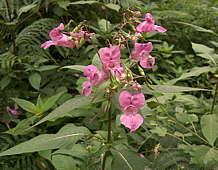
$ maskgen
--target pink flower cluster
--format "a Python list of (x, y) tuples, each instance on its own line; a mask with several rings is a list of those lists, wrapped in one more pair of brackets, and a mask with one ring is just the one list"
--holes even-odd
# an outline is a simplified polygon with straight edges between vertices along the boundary
[(124, 113), (120, 118), (121, 124), (130, 129), (131, 131), (132, 132), (136, 130), (140, 127), (143, 122), (143, 117), (138, 113), (140, 108), (144, 106), (145, 102), (145, 99), (143, 94), (141, 93), (132, 94), (128, 91), (124, 91), (120, 93), (119, 98), (119, 103)]
[(85, 96), (89, 96), (91, 93), (92, 87), (94, 87), (98, 85), (103, 82), (108, 80), (110, 74), (114, 76), (117, 76), (120, 80), (122, 77), (123, 72), (124, 74), (124, 70), (122, 66), (121, 67), (120, 59), (121, 55), (120, 54), (120, 47), (118, 46), (111, 46), (108, 48), (101, 48), (99, 51), (100, 58), (102, 63), (102, 68), (103, 72), (99, 72), (96, 66), (92, 65), (89, 65), (84, 69), (83, 74), (87, 77), (87, 81), (83, 83), (83, 95)]
[(68, 47), (69, 48), (78, 47), (80, 46), (80, 42), (83, 37), (84, 39), (85, 40), (91, 40), (93, 36), (93, 33), (88, 33), (87, 31), (79, 30), (77, 32), (73, 32), (67, 33), (70, 35), (67, 35), (61, 32), (62, 31), (66, 28), (62, 22), (59, 26), (50, 31), (49, 35), (51, 39), (52, 40), (47, 41), (40, 46), (45, 49), (46, 49), (53, 45), (58, 46)]
[(20, 109), (19, 108), (17, 104), (16, 105), (15, 103), (13, 108), (7, 107), (6, 106), (6, 111), (11, 114), (16, 116), (22, 114), (16, 110)]

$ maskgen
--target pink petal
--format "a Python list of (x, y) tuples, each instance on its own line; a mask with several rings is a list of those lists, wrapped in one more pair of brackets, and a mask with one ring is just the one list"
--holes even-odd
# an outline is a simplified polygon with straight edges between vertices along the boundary
[(131, 131), (132, 132), (136, 130), (142, 125), (144, 120), (142, 116), (139, 114), (123, 114), (120, 118), (121, 124), (122, 124), (126, 127), (130, 129)]
[(154, 26), (155, 25), (147, 23), (147, 21), (145, 21), (141, 23), (136, 27), (137, 32), (142, 33), (152, 32), (155, 31)]
[(152, 15), (150, 13), (146, 13), (145, 17), (145, 21), (150, 24), (154, 24), (155, 22)]
[(83, 86), (83, 91), (82, 89), (83, 96), (89, 96), (90, 95), (92, 90), (91, 83), (89, 81), (85, 81), (87, 82), (84, 82), (82, 86)]
[(140, 64), (143, 68), (150, 69), (154, 67), (155, 63), (155, 57), (147, 57), (145, 58), (144, 58), (140, 60)]
[(132, 95), (129, 91), (124, 91), (120, 93), (119, 98), (119, 104), (122, 105), (120, 106), (124, 108), (127, 107), (131, 105), (131, 101)]
[(119, 46), (112, 46), (109, 48), (101, 48), (99, 51), (100, 57), (102, 62), (105, 63), (116, 61), (118, 61), (119, 60), (121, 56), (120, 54), (120, 50)]
[(157, 31), (162, 32), (166, 32), (168, 30), (160, 26), (156, 25), (155, 24), (154, 29)]
[(92, 77), (92, 75), (98, 71), (98, 68), (96, 66), (92, 65), (87, 65), (89, 66), (86, 66), (83, 72), (83, 75), (87, 77)]
[(145, 103), (145, 99), (143, 94), (142, 93), (138, 93), (133, 95), (131, 101), (132, 99), (132, 105), (138, 108), (143, 107)]
[(46, 41), (45, 43), (41, 44), (41, 48), (47, 49), (48, 48), (53, 45), (57, 45), (57, 42), (51, 41)]

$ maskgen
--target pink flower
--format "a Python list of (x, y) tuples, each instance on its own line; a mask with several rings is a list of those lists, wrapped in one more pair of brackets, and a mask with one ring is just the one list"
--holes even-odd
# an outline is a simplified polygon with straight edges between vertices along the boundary
[(139, 60), (143, 58), (143, 56), (149, 56), (150, 52), (153, 50), (153, 46), (151, 42), (147, 42), (149, 43), (135, 43), (134, 48), (134, 50), (132, 52), (130, 57), (134, 59)]
[(146, 157), (142, 154), (138, 155), (142, 158), (144, 158)]
[(108, 48), (101, 48), (99, 51), (100, 57), (102, 62), (105, 63), (119, 61), (120, 57), (121, 57), (120, 52), (120, 47), (118, 46), (112, 46)]
[(137, 32), (143, 33), (157, 31), (161, 32), (165, 32), (168, 31), (164, 28), (160, 26), (156, 25), (155, 26), (155, 22), (152, 15), (150, 13), (146, 13), (145, 17), (145, 21), (139, 24), (136, 28)]
[(64, 30), (64, 24), (61, 23), (58, 27), (53, 29), (54, 30), (51, 30), (49, 35), (51, 39), (50, 41), (47, 41), (40, 46), (45, 49), (51, 46), (51, 45), (60, 46), (71, 48), (74, 47), (73, 41), (71, 40), (69, 40), (69, 36), (66, 35), (60, 32), (62, 30)]
[(82, 90), (83, 96), (89, 96), (91, 94), (92, 88), (91, 83), (89, 81), (85, 81), (87, 82), (84, 82), (82, 86), (84, 88)]
[(149, 57), (142, 58), (140, 61), (140, 65), (144, 68), (145, 68), (149, 69), (154, 67), (155, 63), (155, 57), (147, 56)]
[(126, 127), (130, 129), (131, 131), (132, 132), (136, 130), (142, 125), (144, 120), (142, 116), (139, 114), (123, 114), (120, 118), (121, 124), (122, 124)]
[(130, 129), (131, 131), (132, 132), (139, 128), (143, 122), (143, 118), (139, 113), (138, 115), (139, 108), (143, 107), (145, 102), (144, 96), (142, 93), (132, 94), (131, 93), (127, 91), (124, 91), (120, 93), (119, 98), (119, 102), (123, 112), (125, 113), (120, 117), (121, 124), (122, 124), (126, 127)]
[(14, 104), (14, 108), (6, 107), (6, 111), (9, 113), (12, 113), (10, 114), (17, 116), (15, 115), (19, 115), (22, 113), (18, 112), (17, 111), (18, 107), (19, 108), (17, 104)]
[(98, 69), (96, 66), (92, 65), (87, 65), (89, 66), (86, 66), (83, 72), (84, 76), (88, 77), (92, 77), (94, 74), (95, 73), (99, 70)]
[(103, 71), (107, 74), (111, 73), (113, 76), (117, 76), (120, 80), (122, 76), (122, 75), (124, 72), (124, 70), (119, 61), (115, 61), (113, 62), (103, 63), (102, 66)]
[(145, 68), (149, 69), (154, 67), (155, 62), (155, 58), (150, 56), (150, 52), (152, 51), (153, 47), (152, 43), (150, 42), (146, 43), (135, 43), (134, 49), (131, 54), (130, 58), (132, 58), (136, 60), (139, 60), (140, 61), (140, 65), (144, 68)]
[(87, 65), (89, 66), (86, 66), (83, 72), (84, 76), (86, 76), (88, 80), (89, 81), (84, 82), (82, 86), (83, 86), (83, 95), (85, 96), (89, 96), (91, 94), (92, 88), (93, 87), (94, 87), (98, 85), (107, 80), (108, 80), (108, 76), (103, 72), (99, 72), (96, 66), (92, 65)]
[(142, 93), (132, 94), (131, 93), (127, 91), (124, 91), (120, 93), (119, 98), (119, 102), (122, 108), (124, 108), (125, 111), (128, 107), (130, 107), (131, 106), (136, 108), (140, 108), (144, 106), (145, 102), (145, 99), (143, 94)]

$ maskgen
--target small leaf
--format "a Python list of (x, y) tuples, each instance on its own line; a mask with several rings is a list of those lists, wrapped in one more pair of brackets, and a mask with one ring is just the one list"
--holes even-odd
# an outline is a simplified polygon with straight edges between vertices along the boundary
[(176, 116), (177, 120), (178, 120), (186, 124), (194, 122), (198, 122), (198, 117), (194, 114), (180, 113), (176, 113)]
[(12, 155), (25, 153), (34, 152), (52, 149), (56, 149), (62, 147), (66, 144), (72, 143), (72, 144), (76, 142), (82, 137), (90, 133), (87, 128), (83, 127), (78, 127), (72, 124), (68, 124), (61, 128), (57, 134), (43, 134), (33, 138), (28, 141), (24, 142), (13, 147), (1, 153), (0, 152), (0, 156)]
[(2, 90), (10, 84), (11, 80), (11, 78), (7, 76), (6, 76), (2, 78), (0, 82), (0, 84), (1, 90)]
[(202, 116), (200, 124), (201, 124), (201, 127), (203, 135), (204, 135), (210, 144), (211, 145), (213, 146), (215, 141), (218, 136), (218, 115), (216, 114), (209, 114), (211, 115), (206, 115)]
[(39, 90), (41, 81), (41, 75), (38, 73), (36, 72), (32, 74), (29, 76), (29, 81), (31, 85), (34, 89)]
[(28, 112), (32, 113), (36, 113), (36, 106), (32, 103), (23, 99), (16, 98), (12, 98), (15, 102), (16, 103), (23, 109)]
[(37, 4), (35, 2), (29, 5), (25, 5), (25, 6), (20, 8), (18, 12), (18, 17), (23, 13), (25, 13), (31, 10), (37, 6)]

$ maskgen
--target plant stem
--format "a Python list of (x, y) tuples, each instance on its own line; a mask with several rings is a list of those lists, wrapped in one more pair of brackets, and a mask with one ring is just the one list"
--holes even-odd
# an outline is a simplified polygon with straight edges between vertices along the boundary
[[(107, 143), (110, 144), (111, 142), (111, 123), (112, 115), (111, 111), (112, 113), (111, 99), (110, 100), (109, 98), (109, 103), (108, 116), (108, 130)], [(111, 96), (109, 97), (111, 98)]]
[(218, 91), (218, 78), (217, 80), (215, 90), (215, 95), (214, 93), (213, 101), (211, 109), (211, 112), (209, 113), (213, 114), (214, 107), (216, 102), (216, 99)]

